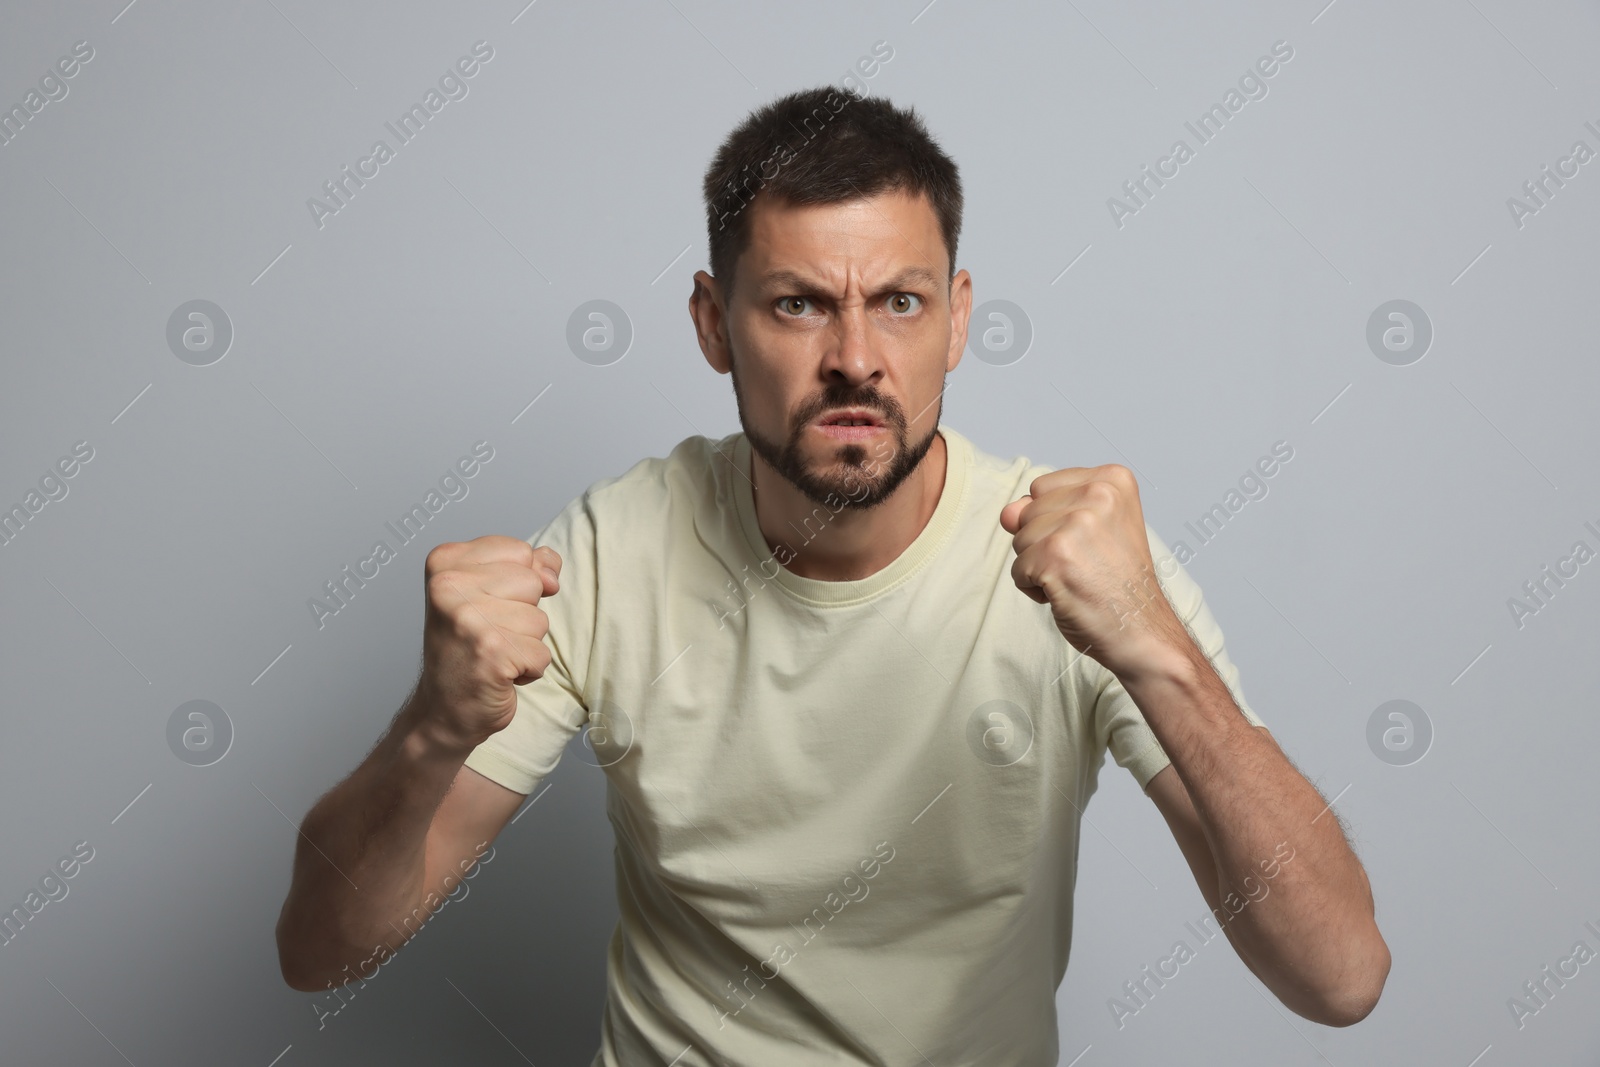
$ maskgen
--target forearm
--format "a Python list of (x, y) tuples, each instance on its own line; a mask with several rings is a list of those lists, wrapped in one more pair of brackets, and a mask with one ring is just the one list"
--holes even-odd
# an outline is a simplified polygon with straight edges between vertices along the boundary
[(425, 695), (415, 692), (370, 754), (348, 777), (318, 801), (304, 819), (297, 838), (292, 883), (278, 922), (277, 937), (284, 977), (294, 987), (322, 989), (330, 978), (346, 982), (380, 943), (396, 952), (417, 926), (414, 920), (403, 930), (402, 923), (418, 913), (427, 891), (427, 834), (440, 803), (473, 746), (468, 740), (448, 736), (428, 724)]
[(1225, 685), (1197, 647), (1192, 654), (1172, 658), (1162, 668), (1131, 674), (1122, 681), (1181, 776), (1205, 834), (1216, 869), (1218, 898), (1228, 919), (1225, 928), (1241, 957), (1283, 1002), (1307, 1018), (1352, 1023), (1366, 1013), (1381, 988), (1389, 966), (1389, 954), (1374, 920), (1374, 905), (1366, 875), (1324, 798), (1289, 762), (1272, 739), (1244, 718)]

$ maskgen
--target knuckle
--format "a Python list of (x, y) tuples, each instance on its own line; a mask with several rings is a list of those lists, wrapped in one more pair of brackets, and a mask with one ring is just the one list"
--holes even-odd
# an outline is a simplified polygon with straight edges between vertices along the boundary
[(1094, 524), (1097, 518), (1093, 510), (1086, 508), (1078, 508), (1067, 512), (1051, 535), (1052, 541), (1058, 545), (1069, 542), (1078, 536), (1084, 527)]
[(454, 583), (449, 570), (439, 569), (429, 573), (426, 580), (426, 591), (429, 601), (437, 605), (454, 594)]
[(495, 627), (474, 627), (471, 632), (471, 643), (476, 656), (481, 660), (501, 660), (510, 652), (510, 645), (505, 636)]
[(551, 660), (550, 652), (538, 641), (523, 642), (519, 649), (519, 654), (515, 662), (506, 669), (507, 678), (525, 677), (535, 680), (543, 676)]
[(1119, 490), (1113, 482), (1104, 480), (1097, 480), (1088, 483), (1084, 488), (1084, 495), (1089, 502), (1098, 506), (1107, 507), (1114, 505), (1119, 498)]
[(1137, 484), (1136, 478), (1131, 469), (1120, 463), (1106, 464), (1103, 469), (1108, 479), (1118, 486), (1125, 488), (1132, 488)]
[(456, 542), (444, 542), (437, 545), (428, 552), (425, 558), (425, 573), (431, 576), (437, 572), (448, 568), (462, 546)]

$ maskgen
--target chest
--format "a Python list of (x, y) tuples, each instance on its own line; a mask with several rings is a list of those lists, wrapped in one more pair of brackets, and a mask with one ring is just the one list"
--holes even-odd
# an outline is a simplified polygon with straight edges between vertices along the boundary
[(678, 611), (655, 615), (670, 623), (629, 635), (630, 656), (597, 654), (589, 736), (595, 761), (606, 770), (610, 817), (638, 864), (664, 887), (696, 907), (768, 922), (810, 913), (820, 901), (871, 891), (918, 902), (894, 920), (1025, 895), (1075, 838), (1090, 753), (1065, 668), (1074, 654), (1035, 604), (1013, 589), (950, 604), (907, 590), (857, 607), (820, 613), (790, 610), (776, 588), (758, 591), (734, 617)]

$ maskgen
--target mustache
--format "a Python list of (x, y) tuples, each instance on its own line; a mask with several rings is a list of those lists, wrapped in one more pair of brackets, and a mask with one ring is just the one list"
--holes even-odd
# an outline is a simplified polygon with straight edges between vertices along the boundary
[(846, 392), (831, 390), (801, 406), (796, 419), (797, 426), (804, 427), (826, 412), (844, 408), (859, 408), (878, 414), (888, 426), (903, 427), (905, 422), (903, 410), (898, 403), (875, 390), (857, 390)]

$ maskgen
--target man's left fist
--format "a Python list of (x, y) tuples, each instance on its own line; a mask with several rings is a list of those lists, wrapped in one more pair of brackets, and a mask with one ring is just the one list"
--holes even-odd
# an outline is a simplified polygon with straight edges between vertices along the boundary
[(1135, 476), (1123, 465), (1109, 464), (1091, 468), (1064, 468), (1035, 478), (1027, 494), (1005, 506), (1000, 513), (1000, 525), (1012, 535), (1016, 556), (1011, 573), (1019, 589), (1039, 603), (1049, 605), (1058, 628), (1072, 647), (1092, 656), (1116, 675), (1150, 666), (1183, 647), (1189, 636), (1161, 589), (1155, 573)]

